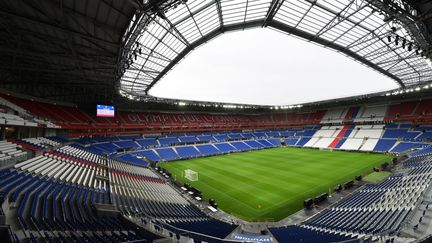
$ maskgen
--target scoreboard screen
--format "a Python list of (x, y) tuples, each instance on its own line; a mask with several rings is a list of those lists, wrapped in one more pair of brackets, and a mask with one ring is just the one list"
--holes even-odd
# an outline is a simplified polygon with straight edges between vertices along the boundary
[(114, 117), (115, 114), (115, 110), (114, 106), (103, 105), (99, 105), (99, 103), (96, 108), (97, 108), (97, 117)]

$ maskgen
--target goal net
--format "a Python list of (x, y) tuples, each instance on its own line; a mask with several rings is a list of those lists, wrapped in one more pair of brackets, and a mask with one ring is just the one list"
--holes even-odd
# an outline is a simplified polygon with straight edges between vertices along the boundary
[(184, 171), (184, 177), (190, 181), (198, 181), (198, 172), (192, 171), (194, 170), (187, 169), (185, 170)]

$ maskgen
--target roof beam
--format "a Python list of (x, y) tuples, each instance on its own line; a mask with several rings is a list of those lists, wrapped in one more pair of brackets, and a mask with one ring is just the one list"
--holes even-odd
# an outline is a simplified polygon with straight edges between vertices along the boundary
[(220, 0), (215, 0), (215, 2), (217, 9), (218, 15), (220, 26), (223, 26), (224, 25), (223, 18), (222, 9)]
[(267, 27), (267, 25), (271, 22), (278, 11), (283, 4), (285, 0), (272, 0), (271, 4), (268, 10), (264, 21), (262, 25), (262, 27)]
[(257, 20), (244, 23), (243, 22), (231, 25), (226, 25), (225, 27), (221, 26), (221, 27), (211, 32), (199, 39), (193, 43), (191, 43), (191, 46), (186, 48), (170, 62), (170, 64), (165, 67), (153, 81), (149, 84), (145, 90), (145, 95), (147, 95), (150, 89), (164, 76), (181, 60), (191, 51), (197, 47), (216, 37), (225, 32), (240, 30), (246, 28), (257, 27), (262, 26), (264, 20)]
[(373, 63), (364, 58), (358, 54), (335, 43), (319, 37), (315, 37), (315, 36), (307, 32), (292, 27), (277, 21), (272, 21), (269, 26), (284, 32), (292, 34), (300, 37), (317, 43), (322, 45), (333, 49), (343, 53), (374, 69), (391, 78), (397, 82), (401, 87), (405, 87), (404, 83), (397, 77), (386, 70), (385, 70)]

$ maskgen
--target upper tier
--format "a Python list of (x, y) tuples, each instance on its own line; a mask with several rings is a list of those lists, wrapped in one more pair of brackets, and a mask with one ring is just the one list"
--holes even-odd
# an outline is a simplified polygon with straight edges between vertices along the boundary
[(177, 112), (141, 112), (117, 111), (115, 118), (98, 117), (85, 112), (76, 107), (25, 99), (4, 94), (0, 94), (1, 98), (39, 118), (48, 119), (61, 128), (78, 131), (73, 135), (84, 135), (83, 130), (95, 134), (104, 135), (109, 129), (110, 133), (138, 133), (179, 132), (186, 132), (210, 130), (214, 131), (223, 130), (241, 130), (265, 128), (279, 128), (327, 123), (364, 122), (403, 121), (410, 121), (416, 124), (432, 124), (432, 99), (426, 100), (421, 100), (367, 104), (360, 104), (356, 106), (340, 106), (317, 110), (289, 111), (281, 113), (237, 114)]

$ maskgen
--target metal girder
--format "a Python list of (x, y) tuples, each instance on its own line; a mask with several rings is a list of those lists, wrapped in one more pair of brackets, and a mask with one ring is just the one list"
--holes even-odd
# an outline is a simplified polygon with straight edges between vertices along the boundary
[(223, 26), (224, 24), (223, 20), (222, 9), (221, 5), (220, 0), (215, 0), (215, 3), (217, 7), (218, 16), (220, 25)]
[(314, 35), (317, 37), (324, 34), (325, 33), (329, 30), (331, 30), (331, 29), (354, 15), (359, 11), (363, 9), (368, 5), (365, 4), (361, 6), (363, 7), (357, 7), (356, 11), (350, 14), (348, 14), (344, 16), (344, 13), (346, 13), (356, 1), (357, 0), (351, 0), (351, 2), (345, 6), (342, 10), (342, 11), (337, 14), (323, 27)]
[[(165, 20), (153, 19), (152, 23), (161, 25), (159, 29), (147, 29), (143, 34), (154, 37), (149, 42), (150, 49), (142, 56), (155, 62), (146, 61), (142, 68), (152, 67), (159, 70), (152, 72), (135, 73), (138, 67), (134, 67), (135, 81), (128, 78), (127, 83), (139, 85), (139, 89), (128, 91), (125, 85), (124, 92), (137, 96), (141, 90), (143, 96), (148, 95), (149, 90), (172, 68), (194, 48), (223, 33), (238, 29), (242, 30), (253, 27), (270, 27), (283, 32), (294, 35), (330, 48), (342, 53), (391, 78), (402, 88), (412, 81), (412, 77), (402, 76), (394, 69), (401, 68), (404, 73), (414, 72), (420, 76), (418, 82), (426, 82), (422, 75), (430, 69), (423, 61), (416, 56), (409, 56), (407, 51), (386, 42), (386, 37), (391, 32), (391, 27), (388, 22), (382, 20), (376, 7), (370, 4), (370, 0), (355, 0), (339, 1), (333, 4), (328, 0), (297, 0), (293, 1), (275, 0), (270, 1), (262, 0), (257, 0), (253, 2), (249, 0), (224, 0), (221, 4), (220, 0), (197, 2), (187, 2), (180, 10), (178, 14), (166, 12)], [(170, 60), (157, 56), (156, 51), (166, 54)], [(203, 30), (208, 24), (210, 30), (205, 34)], [(178, 47), (180, 42), (184, 44), (188, 40), (189, 45)], [(323, 14), (322, 18), (318, 17), (319, 13)], [(173, 36), (166, 37), (169, 32)], [(171, 49), (169, 43), (174, 43)], [(214, 25), (218, 20), (219, 26)], [(168, 25), (163, 23), (159, 21), (165, 21)], [(263, 9), (257, 9), (263, 5)], [(206, 16), (201, 15), (205, 12)]]
[(292, 27), (276, 21), (273, 21), (270, 26), (279, 30), (285, 32), (301, 37), (305, 39), (313, 41), (324, 46), (326, 46), (343, 53), (357, 60), (374, 69), (391, 78), (397, 82), (401, 87), (405, 87), (404, 83), (397, 77), (385, 70), (365, 59), (361, 56), (342, 46), (336, 44), (327, 40), (320, 38), (318, 38), (311, 34), (301, 30)]
[(226, 26), (215, 30), (206, 35), (202, 38), (197, 41), (193, 43), (182, 52), (174, 59), (171, 62), (148, 86), (145, 90), (145, 94), (147, 95), (149, 90), (153, 87), (156, 82), (160, 79), (173, 67), (191, 51), (197, 47), (216, 37), (225, 32), (227, 32), (239, 30), (245, 28), (258, 27), (262, 25), (263, 21), (264, 20), (258, 20), (256, 21), (252, 21), (250, 22), (231, 25)]
[(430, 48), (431, 42), (430, 44), (431, 39), (426, 28), (422, 22), (417, 20), (417, 17), (413, 16), (407, 9), (404, 9), (392, 2), (394, 0), (367, 0), (370, 4), (383, 11), (388, 14), (390, 18), (393, 18), (403, 24), (405, 27), (416, 41), (420, 47), (426, 49)]
[(266, 27), (273, 19), (275, 15), (278, 11), (284, 2), (286, 0), (272, 0), (270, 7), (268, 10), (264, 21), (262, 27)]

